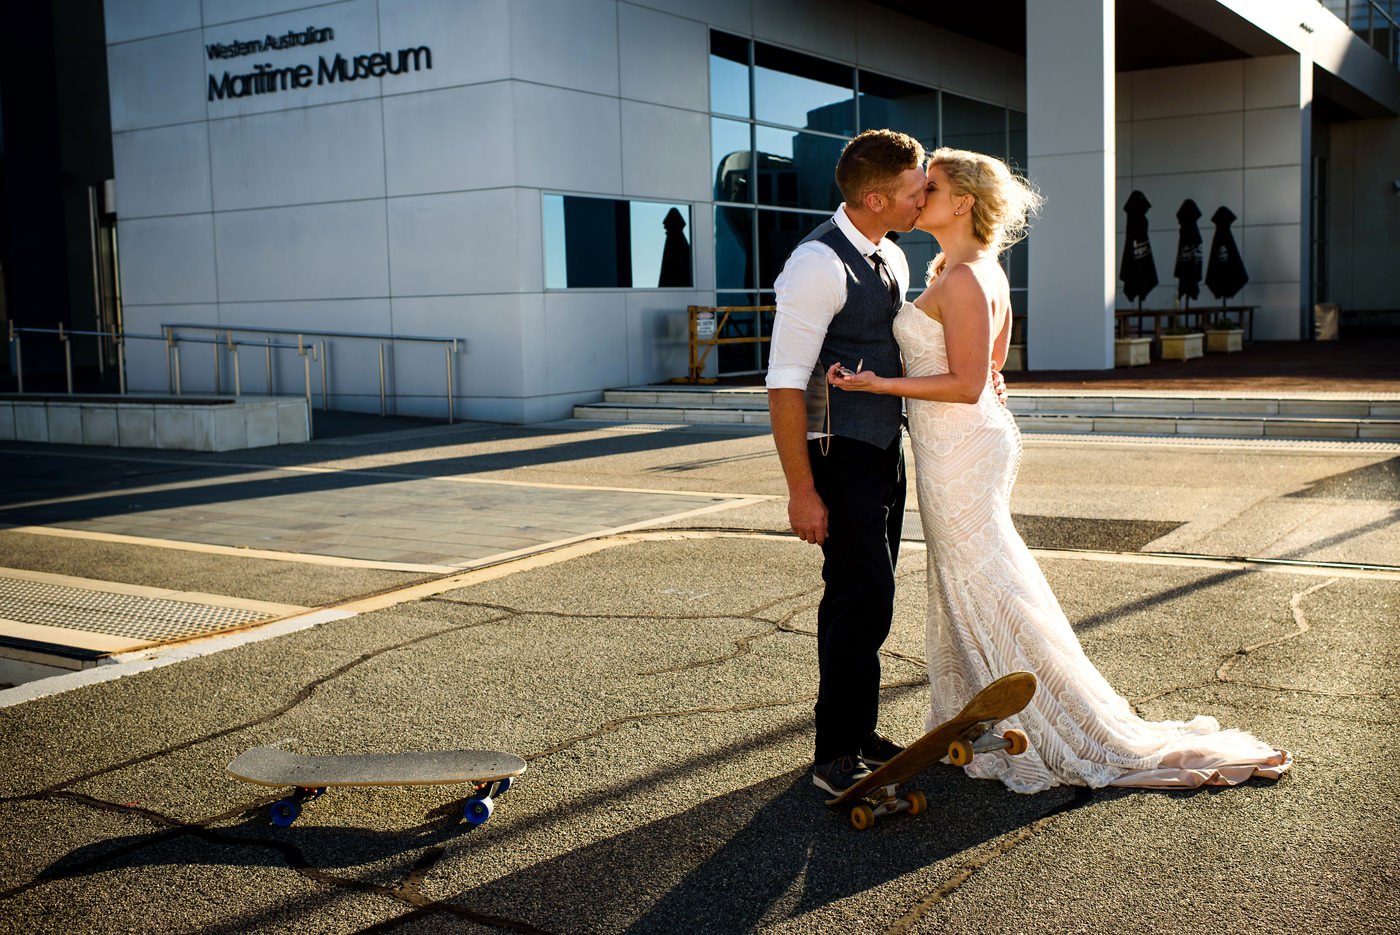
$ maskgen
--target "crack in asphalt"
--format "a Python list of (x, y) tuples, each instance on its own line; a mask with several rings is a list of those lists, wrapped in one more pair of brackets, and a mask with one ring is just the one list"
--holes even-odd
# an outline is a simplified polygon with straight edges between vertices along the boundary
[(1236, 665), (1252, 654), (1263, 648), (1298, 639), (1309, 631), (1310, 627), (1302, 606), (1304, 599), (1317, 591), (1336, 583), (1339, 578), (1330, 578), (1292, 595), (1289, 604), (1296, 628), (1292, 632), (1242, 647), (1222, 658), (1221, 664), (1212, 676), (1199, 682), (1165, 689), (1133, 700), (1130, 705), (1136, 714), (1139, 705), (1181, 692), (1201, 689), (1214, 684), (1219, 684), (1275, 692), (1313, 694), (1326, 697), (1383, 699), (1393, 697), (1395, 693), (1339, 693), (1316, 689), (1306, 689), (1241, 681), (1230, 676)]

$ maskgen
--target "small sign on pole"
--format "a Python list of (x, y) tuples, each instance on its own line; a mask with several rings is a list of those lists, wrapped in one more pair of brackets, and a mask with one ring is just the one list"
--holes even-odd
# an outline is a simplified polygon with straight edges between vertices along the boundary
[(698, 311), (696, 317), (696, 336), (702, 338), (713, 337), (715, 333), (715, 313), (712, 311)]

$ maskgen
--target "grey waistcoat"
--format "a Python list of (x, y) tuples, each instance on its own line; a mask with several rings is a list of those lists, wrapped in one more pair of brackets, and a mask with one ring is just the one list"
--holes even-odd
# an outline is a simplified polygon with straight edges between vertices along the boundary
[[(903, 375), (900, 353), (892, 332), (893, 313), (889, 289), (880, 275), (833, 221), (829, 220), (812, 231), (803, 241), (819, 240), (834, 250), (846, 269), (847, 302), (833, 317), (805, 393), (808, 432), (828, 432), (826, 369), (837, 361), (853, 370), (862, 359), (864, 369), (889, 378)], [(898, 437), (901, 429), (902, 401), (899, 397), (860, 392), (848, 392), (832, 387), (830, 391), (830, 434), (858, 440), (886, 450)]]

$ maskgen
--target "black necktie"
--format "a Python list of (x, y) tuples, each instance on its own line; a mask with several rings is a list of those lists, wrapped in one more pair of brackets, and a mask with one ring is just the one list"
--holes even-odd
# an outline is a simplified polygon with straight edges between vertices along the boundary
[(875, 270), (879, 273), (890, 293), (892, 308), (898, 309), (902, 304), (900, 300), (900, 294), (896, 278), (885, 262), (879, 250), (873, 253), (868, 257), (873, 261)]

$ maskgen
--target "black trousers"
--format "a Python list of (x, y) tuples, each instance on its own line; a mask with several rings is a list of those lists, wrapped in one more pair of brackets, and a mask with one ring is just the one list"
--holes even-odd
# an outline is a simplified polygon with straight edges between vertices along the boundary
[(886, 450), (852, 439), (833, 436), (824, 457), (817, 439), (808, 443), (816, 490), (828, 509), (828, 536), (823, 546), (825, 591), (818, 610), (818, 655), (820, 679), (816, 715), (815, 762), (821, 763), (857, 753), (861, 744), (877, 724), (881, 670), (878, 652), (891, 630), (895, 586), (895, 571), (904, 515), (906, 484), (902, 439), (898, 439)]

